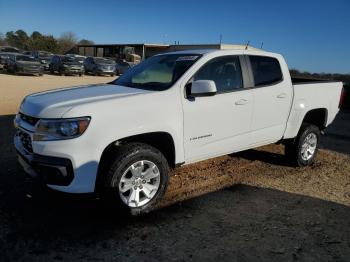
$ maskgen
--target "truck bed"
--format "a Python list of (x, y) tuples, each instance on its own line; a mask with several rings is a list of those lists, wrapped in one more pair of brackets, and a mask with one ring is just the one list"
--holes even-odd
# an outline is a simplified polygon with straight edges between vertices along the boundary
[(343, 88), (343, 83), (338, 81), (321, 81), (317, 80), (309, 79), (292, 78), (294, 93), (293, 102), (289, 118), (288, 120), (284, 138), (292, 138), (296, 136), (306, 113), (314, 109), (322, 109), (326, 110), (327, 117), (326, 121), (325, 126), (328, 126), (334, 119), (336, 115), (339, 110), (339, 102), (342, 86)]

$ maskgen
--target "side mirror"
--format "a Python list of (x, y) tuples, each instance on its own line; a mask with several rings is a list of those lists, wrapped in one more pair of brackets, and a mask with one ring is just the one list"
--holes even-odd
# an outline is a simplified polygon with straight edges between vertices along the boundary
[(191, 83), (191, 91), (189, 95), (193, 97), (197, 97), (212, 96), (216, 94), (217, 92), (216, 85), (214, 81), (210, 80), (198, 80)]

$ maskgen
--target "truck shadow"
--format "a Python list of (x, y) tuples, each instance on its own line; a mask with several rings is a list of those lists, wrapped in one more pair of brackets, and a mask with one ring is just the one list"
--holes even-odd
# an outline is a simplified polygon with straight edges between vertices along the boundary
[[(350, 211), (348, 206), (300, 195), (275, 190), (246, 186), (236, 186), (190, 199), (139, 217), (132, 217), (123, 213), (118, 209), (112, 209), (99, 200), (90, 195), (72, 195), (54, 192), (27, 178), (17, 163), (12, 141), (14, 130), (12, 123), (14, 115), (0, 116), (0, 141), (1, 145), (0, 166), (0, 250), (3, 261), (97, 260), (131, 261), (141, 260), (158, 261), (167, 261), (170, 257), (175, 260), (192, 260), (201, 261), (217, 258), (221, 260), (240, 260), (261, 261), (262, 257), (269, 261), (285, 261), (294, 258), (302, 260), (311, 256), (326, 260), (333, 260), (335, 256), (340, 261), (350, 256), (350, 249), (347, 244), (350, 240), (350, 230), (348, 222)], [(264, 161), (282, 166), (285, 160), (282, 154), (251, 150), (240, 153), (240, 157)]]
[(252, 161), (259, 161), (270, 164), (275, 165), (282, 166), (291, 167), (295, 166), (286, 158), (284, 154), (277, 153), (264, 151), (260, 150), (252, 149), (233, 154), (229, 155), (232, 157), (241, 158)]
[[(226, 256), (240, 260), (261, 261), (261, 257), (270, 258), (265, 261), (286, 261), (295, 256), (301, 260), (310, 256), (319, 256), (326, 260), (331, 260), (334, 255), (344, 259), (350, 254), (350, 249), (347, 244), (350, 240), (350, 229), (348, 225), (349, 207), (313, 198), (274, 190), (243, 186), (236, 186), (185, 201), (140, 217), (131, 217), (123, 215), (117, 210), (112, 210), (100, 205), (99, 201), (82, 197), (70, 197), (41, 190), (30, 197), (23, 197), (20, 190), (17, 194), (22, 195), (6, 199), (6, 204), (2, 204), (0, 210), (0, 219), (6, 222), (1, 225), (6, 232), (5, 239), (0, 248), (4, 261), (23, 260), (33, 261), (40, 260), (46, 261), (55, 259), (64, 260), (105, 260), (112, 255), (117, 261), (142, 261), (145, 256), (150, 257), (149, 261), (167, 261), (170, 256), (176, 260), (191, 260), (204, 261), (210, 258)], [(325, 244), (328, 248), (324, 249)]]
[(327, 149), (341, 153), (350, 154), (350, 110), (341, 110), (337, 115), (332, 124), (327, 128), (325, 132), (326, 136), (322, 136), (321, 143), (321, 148)]

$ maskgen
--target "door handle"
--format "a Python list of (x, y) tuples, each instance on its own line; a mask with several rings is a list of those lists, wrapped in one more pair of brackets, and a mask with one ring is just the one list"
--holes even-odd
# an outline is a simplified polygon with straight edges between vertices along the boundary
[(241, 99), (237, 101), (236, 100), (235, 105), (244, 105), (248, 103), (248, 100), (244, 99)]
[(282, 93), (278, 95), (277, 94), (277, 98), (284, 98), (288, 95), (286, 93)]

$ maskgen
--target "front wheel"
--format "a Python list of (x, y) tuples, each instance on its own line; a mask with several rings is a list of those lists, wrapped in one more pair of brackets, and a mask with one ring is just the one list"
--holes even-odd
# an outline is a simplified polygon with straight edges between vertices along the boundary
[(164, 194), (168, 184), (168, 178), (169, 168), (168, 163), (163, 154), (157, 149), (151, 146), (141, 143), (132, 143), (122, 146), (118, 150), (114, 159), (108, 171), (105, 185), (108, 192), (109, 202), (112, 201), (120, 206), (127, 208), (131, 211), (131, 214), (136, 215), (149, 212), (154, 208)]
[(288, 141), (285, 146), (285, 153), (288, 158), (298, 166), (305, 166), (312, 165), (315, 161), (319, 145), (320, 137), (320, 131), (318, 127), (314, 125), (306, 123), (302, 125), (297, 137), (292, 141)]

